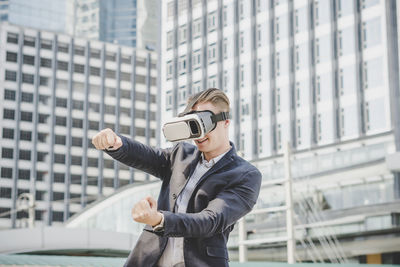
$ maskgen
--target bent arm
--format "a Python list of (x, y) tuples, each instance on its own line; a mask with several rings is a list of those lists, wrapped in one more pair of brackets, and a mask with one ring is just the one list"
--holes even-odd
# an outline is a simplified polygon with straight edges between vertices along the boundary
[(163, 179), (171, 173), (170, 165), (171, 167), (170, 156), (173, 148), (165, 149), (156, 149), (133, 140), (127, 138), (123, 136), (119, 135), (122, 141), (123, 145), (118, 149), (113, 151), (109, 150), (105, 150), (105, 152), (115, 159), (126, 165), (136, 168), (152, 175), (159, 178)]
[(251, 211), (258, 197), (261, 183), (261, 175), (258, 170), (254, 170), (245, 174), (240, 183), (219, 193), (216, 198), (209, 202), (208, 207), (198, 213), (174, 213), (167, 211), (163, 211), (164, 217), (164, 232), (159, 234), (168, 237), (209, 237), (224, 231), (247, 213)]

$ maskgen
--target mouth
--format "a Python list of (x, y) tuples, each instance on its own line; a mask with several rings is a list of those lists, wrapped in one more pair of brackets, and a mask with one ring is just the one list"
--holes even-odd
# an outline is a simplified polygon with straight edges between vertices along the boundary
[(209, 139), (207, 138), (203, 138), (203, 139), (196, 140), (194, 141), (198, 144), (201, 144), (207, 141)]

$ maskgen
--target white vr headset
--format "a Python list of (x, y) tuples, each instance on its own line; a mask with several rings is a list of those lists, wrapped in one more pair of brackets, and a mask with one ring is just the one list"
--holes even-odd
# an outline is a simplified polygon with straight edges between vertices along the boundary
[(167, 140), (172, 142), (184, 140), (199, 139), (203, 138), (205, 135), (215, 129), (218, 121), (223, 121), (229, 119), (229, 112), (222, 112), (218, 114), (214, 114), (212, 111), (207, 110), (203, 111), (192, 111), (184, 113), (179, 114), (177, 118), (175, 118), (168, 122), (164, 124), (163, 129), (162, 129), (165, 137)]

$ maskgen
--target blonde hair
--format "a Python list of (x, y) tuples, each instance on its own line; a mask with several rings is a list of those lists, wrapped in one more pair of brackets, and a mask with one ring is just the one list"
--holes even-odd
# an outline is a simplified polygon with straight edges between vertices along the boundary
[(210, 88), (189, 97), (188, 100), (187, 106), (185, 110), (189, 110), (193, 108), (196, 104), (200, 103), (209, 102), (220, 109), (220, 111), (225, 112), (229, 112), (230, 107), (230, 103), (229, 99), (225, 93), (221, 90), (216, 88)]

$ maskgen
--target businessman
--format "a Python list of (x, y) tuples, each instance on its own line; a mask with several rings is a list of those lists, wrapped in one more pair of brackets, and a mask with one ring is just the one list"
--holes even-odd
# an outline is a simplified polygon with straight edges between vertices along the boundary
[[(153, 148), (117, 134), (110, 129), (106, 129), (101, 131), (93, 137), (92, 142), (97, 149), (103, 150), (117, 160), (127, 165), (141, 170), (161, 179), (162, 183), (158, 201), (149, 196), (134, 205), (132, 211), (132, 219), (146, 225), (133, 250), (126, 261), (125, 266), (153, 267), (187, 267), (208, 266), (213, 267), (228, 266), (228, 258), (227, 243), (229, 235), (237, 221), (251, 210), (258, 198), (261, 182), (261, 175), (258, 169), (236, 154), (234, 144), (229, 141), (229, 118), (220, 116), (213, 129), (204, 136), (194, 141), (195, 145), (185, 142), (176, 142), (173, 147), (166, 149)], [(183, 114), (209, 111), (213, 114), (229, 113), (229, 100), (225, 93), (218, 89), (212, 88), (201, 92), (190, 98)]]

